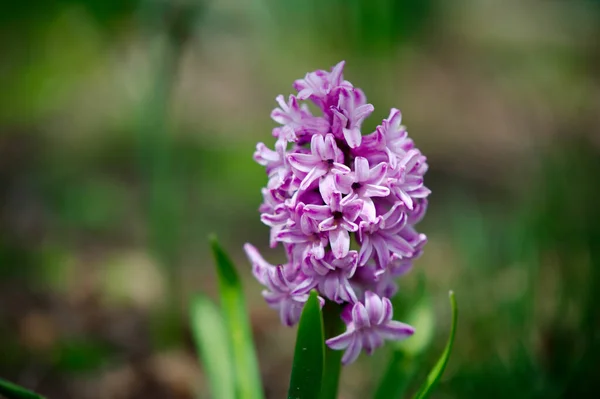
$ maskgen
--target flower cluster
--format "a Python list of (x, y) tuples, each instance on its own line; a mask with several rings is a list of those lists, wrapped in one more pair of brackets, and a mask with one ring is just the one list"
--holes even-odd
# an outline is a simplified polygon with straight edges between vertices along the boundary
[[(368, 354), (383, 344), (384, 339), (402, 339), (414, 333), (411, 326), (392, 320), (392, 306), (389, 299), (397, 292), (395, 279), (409, 270), (414, 259), (420, 255), (427, 238), (413, 227), (425, 216), (429, 191), (423, 184), (423, 177), (428, 168), (426, 159), (414, 145), (401, 121), (401, 112), (393, 108), (388, 117), (371, 134), (361, 135), (361, 124), (374, 110), (362, 91), (343, 79), (343, 61), (330, 71), (318, 70), (293, 83), (298, 95), (290, 95), (287, 101), (280, 95), (276, 99), (279, 105), (271, 114), (272, 119), (281, 125), (272, 130), (276, 140), (274, 151), (260, 142), (253, 158), (267, 169), (268, 183), (262, 190), (264, 201), (260, 208), (262, 222), (271, 228), (270, 243), (272, 248), (281, 243), (285, 248), (288, 262), (280, 265), (268, 264), (251, 244), (246, 244), (245, 249), (253, 267), (253, 274), (267, 289), (262, 293), (269, 305), (279, 311), (282, 322), (290, 326), (296, 323), (311, 289), (317, 289), (322, 303), (327, 300), (345, 305), (341, 316), (347, 327), (347, 332), (326, 341), (332, 349), (346, 350), (342, 363), (354, 362), (363, 348)], [(310, 100), (323, 112), (320, 116), (313, 115), (304, 100)]]

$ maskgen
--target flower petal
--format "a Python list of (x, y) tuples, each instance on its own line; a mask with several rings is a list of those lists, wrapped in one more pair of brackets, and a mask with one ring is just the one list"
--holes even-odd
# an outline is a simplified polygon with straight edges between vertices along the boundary
[(384, 310), (383, 303), (380, 297), (371, 291), (367, 291), (365, 294), (365, 307), (367, 311), (371, 325), (376, 325), (380, 324), (383, 318), (384, 314)]
[(332, 250), (334, 256), (339, 259), (347, 255), (349, 251), (350, 245), (350, 239), (349, 234), (346, 230), (341, 228), (337, 228), (337, 229), (329, 231), (329, 235), (330, 243)]
[(314, 155), (310, 154), (294, 153), (287, 156), (288, 161), (292, 168), (302, 172), (308, 173), (319, 161)]
[(300, 190), (305, 190), (316, 180), (327, 173), (327, 169), (322, 165), (317, 164), (306, 176), (305, 176), (300, 185)]
[(326, 344), (333, 350), (341, 350), (347, 348), (352, 342), (354, 338), (355, 333), (352, 331), (347, 331), (337, 336), (326, 340)]
[(358, 357), (362, 349), (362, 344), (361, 340), (356, 337), (350, 344), (344, 354), (342, 358), (342, 364), (346, 365), (351, 363), (355, 361)]
[(357, 330), (359, 330), (363, 328), (367, 328), (371, 327), (369, 316), (365, 306), (361, 302), (357, 302), (352, 309), (352, 319)]
[(381, 336), (387, 339), (394, 340), (399, 340), (407, 338), (414, 334), (415, 330), (413, 326), (397, 321), (392, 320), (377, 327), (377, 331), (379, 332)]
[(347, 129), (349, 128), (344, 128), (342, 129), (343, 135), (350, 148), (356, 148), (360, 146), (362, 137), (360, 129), (358, 127), (354, 127), (354, 128)]

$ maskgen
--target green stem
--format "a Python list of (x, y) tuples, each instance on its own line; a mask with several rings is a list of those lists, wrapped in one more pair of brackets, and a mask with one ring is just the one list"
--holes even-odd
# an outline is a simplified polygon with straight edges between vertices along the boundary
[[(336, 399), (338, 390), (341, 367), (341, 358), (344, 351), (335, 351), (326, 346), (325, 359), (325, 364), (323, 374), (323, 378), (320, 399)], [(342, 307), (334, 302), (327, 301), (323, 308), (323, 313), (325, 337), (327, 339), (331, 338), (340, 334), (344, 331), (345, 326), (340, 317)]]

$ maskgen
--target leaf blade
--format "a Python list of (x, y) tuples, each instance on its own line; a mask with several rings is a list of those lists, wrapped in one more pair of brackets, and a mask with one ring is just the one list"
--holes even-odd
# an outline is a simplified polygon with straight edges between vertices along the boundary
[(0, 395), (2, 395), (8, 399), (44, 399), (44, 397), (26, 389), (18, 385), (6, 380), (0, 378)]
[(319, 398), (322, 383), (325, 355), (323, 318), (317, 294), (313, 289), (306, 303), (302, 312), (298, 329), (291, 376), (288, 394), (288, 399), (310, 399)]
[(231, 357), (231, 350), (223, 320), (216, 305), (206, 297), (198, 295), (192, 302), (190, 313), (190, 318), (193, 335), (197, 346), (199, 358), (201, 358), (204, 369), (208, 376), (212, 397), (226, 399), (235, 399), (235, 378), (233, 368), (233, 363)]
[(210, 241), (213, 254), (216, 263), (222, 311), (227, 334), (230, 341), (237, 395), (238, 399), (263, 399), (263, 394), (261, 378), (244, 297), (240, 279), (234, 266), (229, 257), (221, 247), (215, 236), (211, 236)]
[(451, 290), (449, 294), (452, 311), (452, 322), (450, 335), (444, 350), (438, 361), (429, 373), (425, 382), (414, 397), (414, 399), (424, 399), (432, 392), (434, 387), (439, 381), (448, 362), (452, 349), (456, 332), (458, 315), (458, 309), (454, 293)]

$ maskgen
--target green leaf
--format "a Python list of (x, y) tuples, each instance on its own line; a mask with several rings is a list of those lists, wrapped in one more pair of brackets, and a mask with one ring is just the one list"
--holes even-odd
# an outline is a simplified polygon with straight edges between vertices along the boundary
[(35, 393), (27, 390), (15, 384), (1, 378), (0, 379), (0, 396), (6, 397), (8, 399), (44, 399), (42, 396)]
[(402, 318), (406, 323), (413, 326), (418, 333), (405, 340), (399, 341), (393, 344), (394, 349), (391, 354), (391, 358), (384, 373), (381, 381), (375, 392), (374, 399), (390, 399), (402, 397), (418, 370), (417, 366), (420, 362), (422, 355), (429, 346), (433, 338), (435, 323), (430, 296), (425, 291), (423, 286), (422, 290), (407, 316)]
[(232, 364), (230, 343), (227, 337), (227, 331), (220, 313), (216, 305), (207, 298), (199, 295), (193, 300), (191, 308), (191, 325), (194, 339), (198, 348), (198, 353), (202, 361), (205, 373), (208, 375), (211, 391), (211, 397), (223, 399), (235, 399), (235, 381), (233, 363)]
[(452, 322), (450, 335), (444, 351), (438, 361), (429, 374), (425, 382), (414, 397), (414, 399), (424, 399), (430, 394), (437, 383), (440, 379), (448, 362), (452, 350), (457, 326), (458, 310), (454, 293), (451, 290), (449, 294), (452, 310)]
[(244, 297), (240, 280), (233, 264), (214, 236), (210, 239), (212, 251), (216, 262), (221, 303), (226, 330), (230, 341), (232, 358), (234, 365), (234, 373), (236, 381), (236, 391), (238, 399), (258, 399), (263, 398), (263, 394), (260, 374)]
[(313, 290), (310, 294), (309, 298), (305, 305), (301, 315), (298, 329), (292, 369), (290, 383), (288, 393), (288, 399), (313, 399), (318, 398), (320, 394), (323, 375), (325, 350), (324, 343), (324, 330), (322, 314), (318, 298), (316, 291)]
[[(341, 359), (344, 351), (337, 350), (333, 350), (325, 345), (324, 373), (322, 374), (327, 377), (323, 379), (320, 394), (320, 399), (337, 399), (338, 395), (339, 382), (341, 371)], [(327, 301), (322, 309), (325, 339), (328, 339), (337, 336), (345, 331), (346, 326), (341, 317), (342, 306), (331, 301)]]

